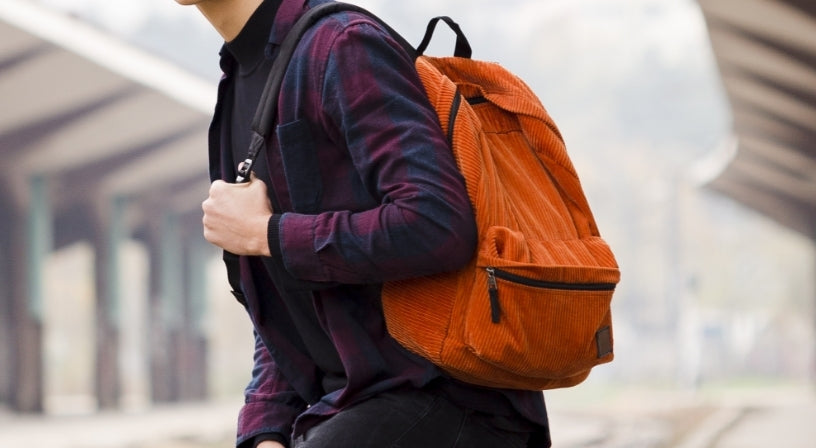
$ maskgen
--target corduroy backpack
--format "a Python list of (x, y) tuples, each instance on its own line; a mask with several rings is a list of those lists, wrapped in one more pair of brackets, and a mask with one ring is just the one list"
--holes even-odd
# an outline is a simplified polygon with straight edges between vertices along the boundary
[[(448, 17), (432, 18), (422, 43), (415, 49), (384, 22), (358, 6), (331, 1), (312, 8), (299, 19), (282, 44), (255, 117), (253, 143), (238, 179), (245, 178), (272, 125), (283, 74), (302, 34), (322, 17), (341, 10), (357, 11), (377, 20), (416, 57), (416, 68), (453, 151), (475, 213), (478, 235), (477, 253), (467, 267), (459, 271), (384, 284), (381, 295), (388, 332), (407, 349), (432, 361), (457, 379), (484, 386), (515, 389), (540, 390), (573, 386), (583, 381), (593, 367), (614, 359), (610, 305), (620, 274), (613, 252), (600, 235), (559, 130), (528, 85), (497, 64), (471, 59), (471, 47), (459, 26)], [(440, 19), (456, 32), (456, 49), (453, 57), (430, 57), (423, 54)]]

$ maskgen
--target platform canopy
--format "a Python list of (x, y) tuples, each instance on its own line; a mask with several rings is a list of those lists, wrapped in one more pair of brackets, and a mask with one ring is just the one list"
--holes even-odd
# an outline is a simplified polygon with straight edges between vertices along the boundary
[(54, 217), (57, 223), (79, 210), (104, 216), (106, 207), (114, 198), (124, 198), (131, 204), (129, 217), (136, 228), (160, 211), (168, 209), (179, 213), (198, 210), (207, 190), (207, 164), (206, 133), (214, 103), (215, 86), (114, 38), (82, 22), (22, 0), (2, 0), (0, 6), (0, 204), (11, 209), (22, 207), (28, 199), (31, 178), (47, 178)]
[(709, 28), (712, 47), (720, 69), (723, 84), (731, 105), (733, 120), (733, 141), (725, 147), (730, 160), (709, 185), (810, 238), (816, 238), (816, 0), (698, 0)]

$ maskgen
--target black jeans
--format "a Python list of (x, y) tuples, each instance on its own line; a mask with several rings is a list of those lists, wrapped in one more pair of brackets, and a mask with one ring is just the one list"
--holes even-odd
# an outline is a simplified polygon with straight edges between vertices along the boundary
[(526, 446), (530, 433), (501, 429), (492, 423), (492, 416), (481, 414), (458, 407), (443, 397), (430, 392), (412, 389), (402, 389), (381, 394), (344, 410), (307, 431), (305, 435), (293, 440), (293, 448), (521, 448)]

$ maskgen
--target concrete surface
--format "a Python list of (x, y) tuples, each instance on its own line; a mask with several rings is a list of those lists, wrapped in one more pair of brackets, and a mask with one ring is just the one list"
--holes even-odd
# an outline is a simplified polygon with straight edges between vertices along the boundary
[[(778, 390), (736, 390), (725, 393), (706, 394), (651, 390), (619, 391), (613, 393), (579, 389), (547, 392), (554, 448), (816, 448), (816, 394), (809, 388), (786, 388)], [(235, 419), (241, 400), (227, 402), (191, 404), (163, 407), (141, 412), (104, 413), (84, 416), (20, 416), (0, 412), (0, 448), (228, 448), (232, 446)]]

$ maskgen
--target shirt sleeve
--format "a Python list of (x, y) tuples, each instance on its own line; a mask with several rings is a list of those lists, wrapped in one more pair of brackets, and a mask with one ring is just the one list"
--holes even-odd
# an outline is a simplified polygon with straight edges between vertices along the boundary
[(245, 403), (239, 413), (236, 446), (241, 448), (252, 447), (258, 437), (264, 437), (268, 440), (278, 440), (288, 446), (291, 442), (290, 437), (293, 423), (296, 417), (306, 409), (306, 404), (298, 395), (279, 371), (273, 359), (256, 332), (255, 342), (254, 367), (252, 373), (252, 378), (245, 390)]
[[(365, 20), (351, 21), (334, 39), (322, 66), (310, 67), (323, 73), (319, 123), (325, 129), (335, 129), (345, 142), (356, 171), (369, 193), (379, 201), (379, 206), (361, 211), (341, 210), (310, 214), (284, 213), (270, 233), (270, 245), (279, 244), (280, 256), (287, 270), (296, 278), (315, 282), (371, 283), (408, 278), (459, 269), (471, 260), (476, 244), (476, 227), (465, 185), (434, 111), (429, 103), (411, 57), (385, 31)], [(314, 57), (315, 66), (322, 58)]]

